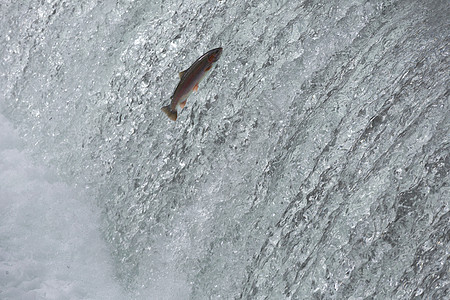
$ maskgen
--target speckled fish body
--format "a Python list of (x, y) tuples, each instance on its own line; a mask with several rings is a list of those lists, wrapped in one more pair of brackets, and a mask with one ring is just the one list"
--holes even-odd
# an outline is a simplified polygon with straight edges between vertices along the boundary
[(198, 85), (211, 69), (220, 57), (223, 49), (221, 48), (217, 48), (207, 52), (199, 58), (186, 70), (180, 73), (180, 81), (171, 98), (171, 104), (166, 106), (162, 107), (162, 111), (164, 111), (171, 120), (175, 121), (177, 118), (177, 111), (179, 106), (181, 110), (185, 106), (187, 99), (192, 92), (193, 91), (198, 89)]

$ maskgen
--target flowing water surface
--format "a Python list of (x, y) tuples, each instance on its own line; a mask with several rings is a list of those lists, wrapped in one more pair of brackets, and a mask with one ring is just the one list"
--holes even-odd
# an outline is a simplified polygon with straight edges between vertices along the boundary
[[(115, 299), (390, 299), (443, 299), (449, 294), (450, 192), (450, 105), (449, 96), (450, 6), (448, 1), (306, 0), (293, 1), (189, 0), (118, 1), (74, 0), (19, 1), (5, 0), (0, 5), (0, 97), (1, 125), (7, 133), (0, 135), (1, 165), (10, 167), (0, 178), (0, 299)], [(176, 122), (170, 121), (160, 109), (169, 102), (180, 73), (207, 50), (221, 46), (224, 50), (219, 63), (191, 96)], [(53, 234), (51, 238), (38, 238), (41, 231), (29, 232), (38, 224)], [(29, 169), (42, 171), (24, 172), (20, 162)], [(23, 194), (24, 184), (33, 192)], [(31, 239), (16, 239), (25, 235), (35, 236)], [(55, 180), (61, 192), (55, 195)]]

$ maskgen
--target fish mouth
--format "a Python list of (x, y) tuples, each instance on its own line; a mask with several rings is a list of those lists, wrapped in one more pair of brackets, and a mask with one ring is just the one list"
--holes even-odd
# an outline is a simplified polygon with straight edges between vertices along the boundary
[(220, 48), (216, 48), (210, 51), (213, 53), (211, 53), (210, 58), (213, 62), (217, 62), (221, 56), (223, 49), (224, 48), (218, 47)]

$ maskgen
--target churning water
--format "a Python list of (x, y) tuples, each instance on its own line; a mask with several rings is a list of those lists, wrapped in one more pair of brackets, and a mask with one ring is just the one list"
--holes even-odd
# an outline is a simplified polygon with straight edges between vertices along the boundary
[[(450, 105), (449, 96), (450, 6), (448, 1), (306, 0), (293, 1), (189, 0), (116, 1), (76, 0), (17, 1), (5, 0), (0, 4), (0, 85), (1, 89), (0, 180), (0, 299), (419, 299), (443, 299), (449, 293), (450, 193)], [(181, 72), (205, 51), (221, 46), (225, 49), (216, 67), (190, 98), (176, 123), (169, 120), (159, 109), (168, 103)]]

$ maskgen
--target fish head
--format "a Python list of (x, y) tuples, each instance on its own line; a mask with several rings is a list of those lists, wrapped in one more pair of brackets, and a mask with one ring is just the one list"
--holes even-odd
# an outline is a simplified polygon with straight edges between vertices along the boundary
[(220, 47), (209, 51), (208, 56), (208, 61), (212, 63), (217, 62), (219, 59), (222, 53), (223, 49)]

